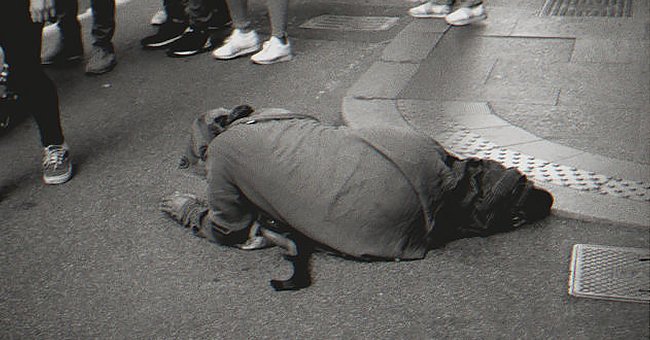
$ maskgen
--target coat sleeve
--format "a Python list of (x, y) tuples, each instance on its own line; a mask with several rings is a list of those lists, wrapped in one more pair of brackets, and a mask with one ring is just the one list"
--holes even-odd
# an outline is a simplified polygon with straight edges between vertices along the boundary
[(257, 213), (252, 205), (241, 192), (233, 182), (227, 170), (226, 161), (223, 157), (216, 157), (212, 153), (208, 160), (207, 174), (208, 186), (208, 213), (203, 228), (208, 230), (217, 242), (222, 244), (229, 245), (245, 242), (250, 227), (257, 217)]

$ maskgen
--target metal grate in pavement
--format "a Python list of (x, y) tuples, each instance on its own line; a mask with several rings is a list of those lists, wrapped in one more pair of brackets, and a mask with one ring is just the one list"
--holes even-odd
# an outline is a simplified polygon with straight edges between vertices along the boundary
[(529, 155), (498, 146), (494, 143), (467, 129), (458, 126), (453, 128), (455, 132), (445, 135), (441, 135), (440, 142), (455, 153), (462, 157), (475, 157), (495, 160), (507, 167), (514, 167), (520, 170), (529, 178), (537, 182), (544, 182), (577, 190), (591, 192), (644, 202), (650, 202), (650, 183), (626, 180), (600, 174), (593, 172), (555, 163)]
[(632, 0), (546, 0), (540, 15), (549, 16), (600, 17), (631, 17)]
[(569, 294), (573, 296), (621, 301), (640, 302), (650, 303), (650, 249), (615, 247), (598, 245), (576, 244), (573, 248), (571, 262), (569, 285)]
[(396, 24), (399, 18), (395, 17), (365, 16), (352, 16), (330, 15), (322, 15), (308, 20), (300, 26), (301, 28), (312, 29), (325, 29), (334, 30), (357, 31), (381, 31), (388, 30)]

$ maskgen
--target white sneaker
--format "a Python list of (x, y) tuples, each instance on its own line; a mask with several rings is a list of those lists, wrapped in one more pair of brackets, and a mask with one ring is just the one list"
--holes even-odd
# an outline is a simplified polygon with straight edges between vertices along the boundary
[(486, 19), (487, 15), (483, 5), (481, 5), (470, 7), (463, 7), (458, 9), (452, 13), (446, 16), (446, 22), (451, 25), (457, 26), (461, 26)]
[(262, 50), (251, 57), (252, 61), (257, 64), (271, 64), (281, 62), (288, 61), (292, 59), (291, 47), (288, 41), (285, 45), (278, 37), (272, 36), (268, 41), (264, 42)]
[(212, 52), (212, 56), (217, 59), (227, 60), (258, 51), (259, 49), (259, 39), (257, 33), (253, 30), (247, 33), (243, 33), (240, 29), (234, 29), (230, 36), (225, 41), (223, 45)]
[(167, 14), (164, 10), (160, 10), (156, 12), (152, 18), (151, 17), (150, 24), (153, 25), (158, 26), (164, 24), (167, 20)]
[(408, 14), (413, 17), (418, 18), (443, 18), (451, 12), (451, 7), (448, 5), (443, 5), (435, 4), (430, 1), (428, 1), (423, 4), (413, 8), (409, 9)]

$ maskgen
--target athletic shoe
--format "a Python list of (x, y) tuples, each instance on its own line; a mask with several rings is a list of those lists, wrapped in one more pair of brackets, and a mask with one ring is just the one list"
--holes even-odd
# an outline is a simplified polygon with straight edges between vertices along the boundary
[(158, 10), (150, 20), (150, 24), (156, 26), (162, 25), (166, 22), (168, 17), (166, 11), (164, 10)]
[(59, 67), (72, 65), (82, 61), (84, 53), (83, 47), (79, 44), (74, 46), (64, 44), (59, 48), (52, 53), (42, 58), (41, 63), (42, 65), (47, 66)]
[(291, 47), (289, 41), (285, 45), (278, 37), (272, 36), (268, 41), (264, 42), (262, 50), (251, 57), (252, 61), (257, 64), (272, 64), (280, 62), (290, 61), (292, 58)]
[(428, 1), (423, 4), (409, 9), (408, 14), (413, 17), (418, 18), (443, 18), (451, 12), (451, 7), (448, 5), (443, 5), (435, 4), (430, 1)]
[(116, 66), (117, 62), (115, 54), (112, 47), (103, 47), (93, 46), (90, 59), (87, 62), (85, 71), (87, 75), (100, 75), (109, 72)]
[(259, 50), (259, 39), (257, 33), (254, 31), (244, 33), (239, 29), (234, 29), (230, 36), (226, 39), (224, 44), (220, 47), (213, 51), (212, 56), (217, 59), (227, 60), (255, 52)]
[(446, 22), (451, 25), (456, 26), (463, 26), (468, 24), (486, 19), (487, 15), (483, 5), (481, 5), (470, 7), (463, 7), (458, 9), (452, 13), (446, 16)]
[(191, 27), (188, 27), (179, 40), (170, 45), (167, 55), (171, 57), (183, 57), (195, 55), (212, 49), (213, 45), (208, 32), (203, 30), (196, 30)]
[(43, 171), (43, 179), (46, 184), (62, 184), (69, 180), (72, 176), (72, 164), (70, 160), (67, 144), (61, 145), (50, 145), (44, 148), (43, 165), (42, 163)]
[(160, 26), (157, 33), (153, 35), (146, 37), (141, 40), (141, 44), (143, 48), (148, 49), (154, 49), (167, 47), (174, 42), (181, 38), (183, 34), (187, 28), (187, 24), (170, 21), (165, 23)]

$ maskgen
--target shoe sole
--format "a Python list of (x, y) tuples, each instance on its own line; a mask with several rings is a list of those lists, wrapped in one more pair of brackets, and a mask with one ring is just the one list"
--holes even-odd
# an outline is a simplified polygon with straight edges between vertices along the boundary
[(43, 61), (42, 60), (41, 65), (47, 67), (63, 67), (72, 65), (77, 63), (83, 60), (83, 55), (79, 55), (77, 56), (68, 57), (68, 58), (61, 62), (49, 61)]
[(168, 51), (167, 54), (170, 57), (186, 57), (195, 55), (206, 52), (212, 49), (214, 45), (210, 44), (209, 44), (204, 46), (201, 49), (184, 51)]
[(410, 16), (416, 18), (444, 18), (450, 13), (442, 14), (415, 14), (409, 13)]
[(178, 40), (182, 37), (182, 33), (181, 35), (175, 37), (158, 43), (154, 43), (143, 45), (141, 46), (145, 49), (156, 49), (165, 47)]
[(451, 22), (447, 21), (448, 24), (454, 26), (464, 26), (469, 24), (487, 19), (487, 15), (484, 14), (482, 15), (470, 18), (469, 19), (455, 22)]
[(263, 65), (276, 64), (274, 63), (286, 62), (292, 60), (293, 56), (291, 55), (286, 55), (288, 56), (284, 56), (270, 60), (266, 61), (255, 60), (251, 59), (255, 64)]
[(243, 50), (241, 50), (236, 53), (232, 55), (224, 56), (217, 56), (217, 55), (213, 53), (212, 55), (215, 59), (224, 60), (228, 60), (243, 56), (259, 51), (260, 48), (258, 44), (258, 46), (253, 47)]
[(62, 184), (66, 182), (71, 179), (72, 175), (72, 165), (70, 164), (66, 173), (58, 176), (53, 176), (49, 177), (44, 175), (43, 178), (44, 183), (49, 185), (53, 185)]
[(90, 71), (86, 70), (85, 73), (86, 75), (93, 76), (101, 75), (109, 72), (113, 70), (117, 64), (117, 62), (113, 62), (112, 64), (105, 68), (100, 70), (96, 70)]

